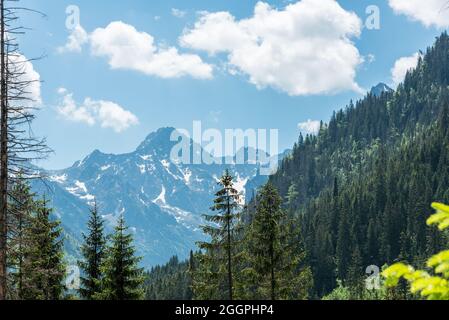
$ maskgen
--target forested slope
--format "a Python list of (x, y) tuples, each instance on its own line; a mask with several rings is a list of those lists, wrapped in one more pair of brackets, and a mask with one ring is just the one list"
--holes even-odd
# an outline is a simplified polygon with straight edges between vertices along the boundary
[(438, 251), (447, 240), (424, 226), (431, 201), (449, 202), (449, 137), (448, 133), (449, 77), (449, 36), (444, 32), (420, 60), (416, 69), (408, 73), (405, 80), (394, 93), (385, 93), (378, 97), (370, 94), (363, 99), (334, 114), (328, 125), (323, 125), (317, 136), (300, 137), (290, 157), (284, 159), (279, 171), (270, 178), (285, 200), (286, 207), (300, 217), (300, 228), (314, 276), (314, 297), (321, 296), (334, 288), (338, 278), (349, 286), (359, 285), (368, 265), (376, 265), (381, 267), (398, 259), (417, 264), (422, 263), (425, 257)]
[(191, 288), (191, 277), (189, 271), (193, 253), (192, 253), (189, 262), (180, 262), (176, 256), (170, 259), (170, 260), (166, 265), (153, 267), (146, 275), (145, 288), (146, 294), (145, 292), (146, 299), (151, 300), (192, 300), (193, 296)]

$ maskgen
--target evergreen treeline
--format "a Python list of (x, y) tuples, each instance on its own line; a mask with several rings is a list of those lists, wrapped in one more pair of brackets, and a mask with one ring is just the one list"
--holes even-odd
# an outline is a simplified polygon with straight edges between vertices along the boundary
[(196, 253), (191, 252), (189, 260), (181, 263), (176, 256), (166, 265), (153, 268), (147, 275), (146, 285), (146, 299), (157, 300), (167, 300), (176, 299), (180, 300), (241, 299), (250, 300), (307, 299), (312, 285), (312, 275), (310, 269), (305, 262), (305, 254), (300, 235), (295, 226), (297, 221), (282, 208), (282, 199), (275, 188), (270, 184), (266, 185), (257, 196), (257, 204), (251, 209), (240, 206), (240, 196), (234, 186), (234, 179), (228, 170), (218, 182), (221, 187), (216, 195), (211, 215), (206, 216), (209, 223), (203, 226), (203, 230), (209, 235), (209, 241), (199, 243), (200, 251)]
[(113, 234), (107, 237), (104, 234), (104, 228), (102, 219), (99, 215), (96, 202), (90, 212), (90, 219), (88, 223), (88, 234), (84, 235), (84, 242), (81, 248), (83, 259), (78, 262), (82, 272), (80, 294), (82, 299), (91, 300), (139, 300), (144, 298), (144, 290), (143, 286), (144, 278), (144, 273), (143, 269), (139, 267), (140, 257), (136, 256), (135, 249), (133, 245), (133, 237), (126, 226), (124, 217), (120, 216), (114, 229)]
[(189, 261), (180, 262), (177, 256), (170, 259), (170, 260), (166, 265), (153, 267), (150, 271), (145, 274), (146, 278), (144, 286), (146, 290), (145, 297), (148, 300), (193, 300), (192, 281), (190, 272), (192, 264), (194, 261), (193, 252), (191, 252)]
[(58, 300), (78, 297), (89, 300), (135, 300), (144, 298), (144, 290), (143, 285), (144, 277), (143, 270), (138, 265), (140, 258), (136, 256), (132, 236), (127, 230), (123, 217), (119, 219), (113, 234), (109, 236), (104, 235), (103, 221), (98, 211), (96, 204), (92, 208), (88, 225), (88, 234), (84, 236), (84, 242), (81, 248), (83, 259), (78, 263), (82, 272), (80, 281), (81, 287), (78, 293), (72, 294), (65, 285), (66, 277), (66, 262), (64, 256), (62, 229), (59, 221), (55, 220), (48, 202), (45, 198), (39, 200), (32, 192), (27, 180), (19, 179), (14, 185), (9, 195), (8, 259), (7, 263), (8, 269), (7, 285), (8, 299), (17, 300)]
[(307, 299), (312, 283), (311, 271), (305, 263), (305, 256), (299, 233), (294, 229), (295, 219), (282, 208), (282, 200), (276, 189), (270, 184), (266, 185), (257, 196), (257, 200), (252, 211), (240, 205), (240, 196), (234, 186), (234, 179), (228, 170), (219, 181), (221, 189), (217, 192), (212, 210), (216, 214), (206, 215), (206, 219), (209, 223), (203, 226), (204, 232), (211, 237), (209, 241), (199, 243), (200, 251), (190, 259), (189, 269), (192, 279), (193, 298), (201, 300), (218, 299), (272, 300), (283, 299)]
[(51, 216), (53, 210), (48, 207), (48, 202), (45, 198), (41, 200), (36, 198), (31, 192), (27, 181), (18, 179), (10, 193), (9, 212), (8, 258), (7, 265), (9, 270), (7, 280), (8, 298), (18, 300), (58, 300), (62, 298), (64, 293), (65, 265), (63, 259), (63, 241), (61, 235), (62, 231), (59, 221), (55, 221)]
[(425, 227), (426, 213), (432, 201), (448, 202), (449, 198), (449, 140), (448, 131), (449, 109), (449, 36), (444, 32), (420, 60), (416, 69), (408, 73), (405, 80), (394, 93), (386, 93), (379, 97), (371, 95), (335, 114), (328, 125), (323, 125), (318, 136), (301, 137), (295, 146), (291, 157), (284, 160), (280, 169), (270, 180), (280, 191), (286, 206), (300, 218), (299, 226), (304, 237), (307, 259), (312, 269), (314, 278), (314, 297), (320, 297), (334, 289), (338, 280), (352, 289), (352, 298), (362, 298), (361, 279), (366, 276), (365, 269), (371, 265), (382, 266), (398, 259), (421, 266), (425, 257), (442, 249), (442, 244), (447, 242), (447, 237)]

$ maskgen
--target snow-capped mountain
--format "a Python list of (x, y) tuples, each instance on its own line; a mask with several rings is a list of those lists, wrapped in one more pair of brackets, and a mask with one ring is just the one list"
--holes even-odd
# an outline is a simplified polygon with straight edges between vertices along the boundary
[(34, 188), (40, 193), (45, 193), (52, 201), (56, 217), (60, 219), (70, 239), (67, 250), (76, 256), (77, 241), (81, 240), (81, 235), (84, 231), (89, 214), (89, 207), (95, 198), (110, 231), (120, 214), (124, 214), (127, 223), (134, 234), (139, 255), (144, 256), (143, 265), (150, 266), (168, 261), (170, 257), (176, 254), (182, 258), (186, 257), (191, 249), (195, 249), (195, 242), (204, 239), (199, 226), (202, 222), (201, 215), (209, 212), (218, 179), (226, 168), (231, 169), (237, 181), (236, 186), (245, 195), (247, 185), (256, 188), (267, 181), (268, 177), (258, 175), (258, 165), (247, 161), (240, 165), (226, 165), (186, 164), (170, 160), (170, 153), (176, 142), (169, 140), (174, 128), (163, 128), (149, 135), (133, 153), (117, 155), (105, 154), (97, 150), (68, 169), (47, 172), (48, 178), (46, 184), (35, 183)]

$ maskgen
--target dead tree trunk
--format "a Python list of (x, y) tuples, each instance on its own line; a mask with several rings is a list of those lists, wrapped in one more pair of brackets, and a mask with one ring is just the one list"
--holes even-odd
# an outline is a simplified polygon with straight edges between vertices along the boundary
[(6, 300), (6, 286), (7, 264), (7, 208), (8, 164), (8, 144), (7, 119), (8, 115), (7, 104), (6, 64), (5, 49), (5, 25), (4, 4), (4, 0), (0, 0), (0, 34), (0, 44), (1, 48), (0, 67), (1, 86), (0, 107), (1, 116), (0, 123), (0, 300)]

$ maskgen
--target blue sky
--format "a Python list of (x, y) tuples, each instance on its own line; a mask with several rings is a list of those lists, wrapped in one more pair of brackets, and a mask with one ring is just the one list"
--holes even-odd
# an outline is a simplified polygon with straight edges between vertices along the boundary
[[(198, 20), (209, 18), (209, 23), (217, 23), (212, 14), (226, 11), (233, 19), (228, 26), (245, 29), (239, 21), (253, 17), (257, 1), (243, 0), (170, 0), (158, 1), (136, 0), (123, 1), (107, 0), (74, 0), (66, 1), (22, 0), (23, 5), (47, 13), (47, 18), (27, 13), (22, 15), (22, 24), (33, 29), (20, 39), (21, 51), (29, 58), (45, 55), (43, 59), (32, 62), (42, 81), (41, 89), (42, 105), (33, 128), (36, 135), (47, 137), (48, 145), (56, 151), (48, 160), (38, 163), (45, 168), (58, 169), (67, 167), (96, 149), (109, 153), (131, 152), (151, 132), (166, 126), (190, 129), (194, 120), (202, 121), (203, 127), (223, 130), (227, 128), (279, 128), (280, 149), (290, 148), (301, 132), (297, 124), (311, 120), (328, 120), (334, 110), (342, 108), (352, 99), (359, 99), (364, 91), (382, 81), (393, 86), (392, 69), (399, 59), (410, 56), (432, 44), (434, 40), (446, 27), (445, 12), (434, 14), (420, 10), (417, 0), (344, 0), (338, 1), (339, 10), (328, 4), (329, 0), (315, 0), (334, 9), (319, 13), (324, 20), (335, 14), (338, 19), (348, 17), (354, 24), (336, 21), (338, 28), (327, 27), (324, 23), (304, 22), (305, 30), (296, 30), (291, 39), (311, 43), (321, 60), (303, 63), (282, 57), (293, 43), (282, 44), (275, 58), (281, 72), (276, 71), (263, 51), (253, 53), (260, 59), (261, 69), (253, 59), (249, 39), (212, 43), (224, 34), (214, 34), (209, 24), (198, 25)], [(161, 53), (170, 48), (176, 48), (182, 71), (168, 76), (161, 76), (162, 71), (149, 63), (147, 69), (142, 70), (122, 55), (112, 62), (110, 43), (103, 39), (112, 36), (109, 31), (94, 33), (100, 28), (105, 28), (113, 21), (122, 21), (115, 27), (147, 34), (154, 38), (153, 47)], [(81, 47), (81, 51), (60, 49), (66, 44), (71, 31), (66, 28), (66, 9), (71, 4), (80, 8), (80, 23), (88, 38)], [(356, 23), (355, 13), (363, 25), (367, 17), (366, 8), (375, 4), (380, 10), (380, 30), (370, 30), (361, 26), (358, 34), (346, 35)], [(74, 109), (95, 107), (96, 118), (91, 121), (82, 117), (75, 121), (62, 112), (71, 110), (61, 108), (71, 103)], [(264, 1), (272, 7), (266, 12), (285, 11), (287, 5), (296, 5), (299, 1)], [(346, 55), (337, 52), (353, 48), (361, 60), (354, 65), (340, 59)], [(276, 44), (284, 40), (284, 35), (267, 34), (262, 23), (255, 32)], [(332, 72), (322, 63), (334, 59), (346, 67), (341, 72)], [(101, 119), (103, 112), (121, 110), (116, 118)], [(322, 53), (316, 46), (323, 39), (330, 39)], [(436, 10), (445, 0), (432, 0), (429, 6)], [(185, 67), (185, 59), (193, 57), (196, 65)], [(290, 8), (293, 19), (305, 13)], [(304, 76), (306, 84), (300, 86), (294, 81)], [(119, 126), (124, 116), (129, 120), (126, 125)], [(343, 44), (339, 32), (345, 33), (347, 38)], [(346, 72), (355, 71), (352, 81)], [(411, 6), (402, 6), (402, 1), (411, 2)], [(183, 43), (179, 38), (191, 34)], [(144, 61), (147, 57), (135, 54)], [(356, 83), (359, 89), (349, 88)], [(136, 42), (146, 38), (137, 37)], [(410, 64), (410, 59), (401, 61)], [(141, 49), (140, 44), (133, 53)]]

